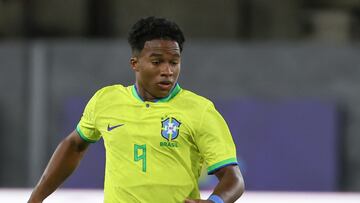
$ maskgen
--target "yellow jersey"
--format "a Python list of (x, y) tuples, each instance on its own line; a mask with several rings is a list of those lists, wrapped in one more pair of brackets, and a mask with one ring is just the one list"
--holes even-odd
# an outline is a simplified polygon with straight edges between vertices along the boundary
[(95, 142), (103, 138), (106, 151), (106, 159), (104, 191), (104, 203), (151, 203), (155, 202), (166, 203), (181, 203), (187, 198), (200, 198), (198, 182), (202, 167), (205, 163), (209, 174), (224, 166), (237, 163), (235, 146), (226, 122), (215, 108), (212, 102), (189, 91), (183, 89), (177, 84), (166, 98), (161, 99), (155, 102), (143, 101), (139, 95), (135, 85), (125, 87), (121, 85), (108, 86), (99, 90), (90, 100), (86, 106), (82, 117), (76, 129), (81, 138), (88, 142)]

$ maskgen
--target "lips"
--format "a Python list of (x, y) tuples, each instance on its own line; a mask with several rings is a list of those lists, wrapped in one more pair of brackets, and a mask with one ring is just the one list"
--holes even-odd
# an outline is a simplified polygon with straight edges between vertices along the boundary
[(158, 86), (163, 90), (170, 90), (172, 87), (172, 82), (170, 81), (162, 81), (158, 83)]

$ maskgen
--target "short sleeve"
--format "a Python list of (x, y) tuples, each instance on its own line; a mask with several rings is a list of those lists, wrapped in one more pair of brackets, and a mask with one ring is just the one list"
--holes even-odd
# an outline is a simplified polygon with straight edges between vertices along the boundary
[(87, 142), (93, 143), (97, 141), (101, 138), (101, 134), (100, 133), (96, 128), (96, 105), (98, 97), (98, 92), (90, 99), (85, 108), (82, 116), (76, 128), (76, 130), (82, 139), (86, 141)]
[(229, 129), (225, 121), (218, 111), (214, 107), (213, 103), (210, 103), (206, 108), (202, 114), (199, 129), (195, 139), (196, 144), (206, 163), (208, 167), (207, 170), (209, 174), (213, 174), (217, 170), (225, 166), (230, 165), (237, 165), (236, 148), (234, 143)]

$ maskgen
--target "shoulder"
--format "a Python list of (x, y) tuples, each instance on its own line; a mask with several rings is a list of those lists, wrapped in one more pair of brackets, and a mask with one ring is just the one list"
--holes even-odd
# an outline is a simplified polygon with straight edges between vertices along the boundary
[(115, 84), (115, 85), (106, 86), (101, 88), (102, 89), (97, 90), (95, 94), (96, 96), (101, 97), (107, 96), (118, 93), (125, 93), (127, 89), (123, 85), (119, 84)]
[(112, 99), (116, 99), (116, 98), (125, 96), (127, 91), (127, 88), (120, 84), (116, 84), (114, 85), (106, 86), (96, 91), (95, 95), (93, 97), (98, 101), (112, 101)]
[(187, 105), (193, 107), (194, 107), (197, 109), (202, 109), (207, 108), (214, 105), (212, 101), (207, 98), (206, 98), (191, 91), (184, 89), (182, 89), (181, 96), (181, 101)]

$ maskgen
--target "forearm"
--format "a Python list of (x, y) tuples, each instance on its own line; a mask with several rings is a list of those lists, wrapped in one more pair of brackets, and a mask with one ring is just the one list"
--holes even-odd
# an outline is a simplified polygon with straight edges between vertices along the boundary
[(48, 164), (40, 180), (36, 186), (29, 200), (29, 203), (36, 202), (41, 202), (48, 196), (58, 188), (63, 182), (75, 169), (79, 163), (83, 156), (85, 149), (80, 149), (78, 145), (71, 139), (67, 138), (60, 143), (55, 151)]
[(244, 182), (240, 171), (238, 167), (239, 166), (227, 166), (229, 167), (233, 167), (233, 170), (226, 170), (220, 171), (215, 175), (218, 177), (219, 181), (215, 188), (213, 192), (213, 194), (217, 195), (221, 197), (225, 203), (230, 203), (234, 202), (241, 196), (244, 191)]

